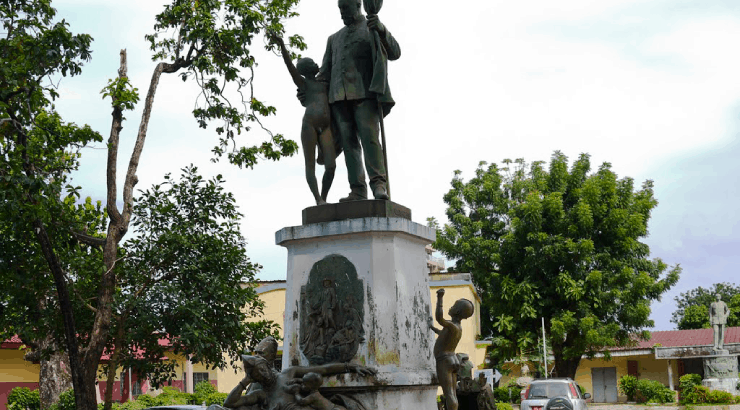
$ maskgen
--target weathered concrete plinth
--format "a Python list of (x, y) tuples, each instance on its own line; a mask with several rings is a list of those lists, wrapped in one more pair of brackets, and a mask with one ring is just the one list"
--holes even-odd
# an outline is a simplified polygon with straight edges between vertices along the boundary
[(315, 364), (317, 354), (304, 354), (308, 342), (315, 333), (306, 333), (317, 326), (316, 318), (325, 314), (312, 306), (313, 301), (320, 300), (317, 305), (336, 299), (335, 319), (361, 321), (362, 338), (350, 362), (378, 369), (377, 376), (361, 377), (355, 374), (339, 375), (326, 380), (322, 392), (328, 398), (334, 393), (350, 393), (370, 410), (435, 409), (437, 389), (433, 352), (434, 337), (427, 322), (432, 317), (426, 262), (425, 246), (436, 239), (436, 231), (404, 218), (374, 216), (310, 224), (282, 229), (276, 233), (276, 243), (288, 249), (287, 285), (284, 330), (283, 367)]
[(738, 382), (738, 363), (737, 356), (729, 355), (729, 351), (715, 351), (715, 355), (709, 356), (703, 358), (705, 379), (702, 381), (702, 385), (712, 390), (720, 390), (728, 392), (734, 395), (738, 394), (737, 386)]

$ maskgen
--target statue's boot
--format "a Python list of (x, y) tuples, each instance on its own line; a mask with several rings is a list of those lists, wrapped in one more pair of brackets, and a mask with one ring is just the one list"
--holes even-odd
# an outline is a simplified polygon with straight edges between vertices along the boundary
[(384, 185), (379, 185), (373, 188), (373, 194), (375, 199), (382, 200), (389, 200), (389, 197), (387, 193), (386, 189)]
[(346, 202), (362, 200), (366, 200), (368, 196), (352, 191), (348, 196), (340, 199), (339, 202)]

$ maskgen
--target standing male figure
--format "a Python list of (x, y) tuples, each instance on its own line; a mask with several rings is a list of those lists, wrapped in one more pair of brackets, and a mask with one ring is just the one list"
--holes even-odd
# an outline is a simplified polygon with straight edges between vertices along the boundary
[(716, 301), (711, 303), (709, 311), (710, 319), (710, 323), (713, 327), (714, 345), (714, 350), (722, 350), (724, 346), (724, 341), (725, 329), (729, 312), (727, 305), (721, 300), (721, 294), (715, 294)]
[[(375, 199), (388, 199), (386, 171), (381, 146), (379, 142), (379, 127), (380, 115), (387, 115), (394, 103), (387, 84), (382, 94), (369, 90), (374, 76), (387, 74), (374, 72), (374, 58), (398, 59), (401, 53), (399, 45), (376, 15), (370, 15), (366, 20), (361, 11), (361, 0), (338, 0), (338, 4), (345, 27), (329, 37), (326, 50), (318, 77), (329, 83), (329, 102), (333, 121), (340, 138), (345, 157), (351, 191), (347, 197), (340, 199), (340, 202), (367, 199), (367, 188), (363, 166), (363, 150), (365, 166), (370, 180), (370, 185)], [(373, 32), (377, 32), (384, 51), (373, 49)], [(386, 84), (388, 78), (381, 78)]]

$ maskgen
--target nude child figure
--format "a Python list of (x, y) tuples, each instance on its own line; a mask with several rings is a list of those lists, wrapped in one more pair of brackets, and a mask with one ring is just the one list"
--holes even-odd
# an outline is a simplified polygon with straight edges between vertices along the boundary
[[(270, 39), (279, 46), (284, 61), (293, 80), (300, 92), (305, 94), (304, 104), (306, 108), (303, 119), (301, 133), (301, 140), (304, 153), (306, 178), (317, 205), (325, 204), (328, 193), (333, 181), (336, 167), (336, 159), (337, 155), (331, 129), (331, 122), (328, 98), (328, 84), (317, 80), (316, 76), (319, 72), (319, 66), (310, 58), (301, 58), (294, 67), (290, 54), (281, 38), (271, 34)], [(317, 144), (320, 157), (318, 163), (323, 163), (325, 168), (320, 195), (315, 173), (316, 155)]]
[(437, 302), (435, 312), (435, 317), (438, 323), (442, 325), (442, 329), (435, 328), (430, 320), (430, 327), (438, 336), (433, 351), (435, 357), (437, 374), (439, 383), (443, 390), (447, 410), (458, 410), (458, 401), (456, 396), (457, 374), (460, 367), (460, 359), (455, 355), (455, 350), (461, 338), (462, 332), (461, 321), (472, 316), (474, 309), (473, 303), (466, 299), (459, 299), (449, 310), (450, 320), (445, 320), (443, 312), (443, 303), (444, 289), (438, 289), (437, 294)]

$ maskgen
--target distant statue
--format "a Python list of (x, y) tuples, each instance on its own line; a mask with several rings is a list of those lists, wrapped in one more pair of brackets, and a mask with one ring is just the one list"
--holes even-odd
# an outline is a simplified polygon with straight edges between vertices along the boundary
[(721, 294), (715, 294), (716, 301), (711, 303), (709, 311), (710, 323), (713, 327), (714, 349), (717, 350), (722, 350), (724, 346), (725, 329), (729, 312), (728, 306), (721, 300)]
[(461, 321), (473, 316), (474, 306), (470, 300), (464, 299), (458, 299), (449, 310), (450, 320), (445, 319), (443, 313), (443, 297), (445, 293), (445, 289), (438, 289), (437, 294), (437, 303), (435, 313), (435, 317), (438, 323), (442, 325), (442, 329), (436, 329), (430, 321), (430, 328), (438, 335), (433, 351), (436, 361), (436, 367), (439, 384), (442, 388), (447, 410), (458, 410), (458, 402), (456, 394), (457, 374), (461, 365), (459, 358), (455, 355), (455, 350), (461, 338), (462, 332)]
[[(328, 193), (333, 181), (336, 167), (336, 158), (338, 154), (335, 148), (335, 143), (331, 129), (331, 122), (328, 98), (329, 85), (316, 79), (319, 69), (318, 65), (310, 58), (301, 58), (294, 67), (290, 54), (281, 38), (272, 33), (268, 33), (272, 42), (277, 43), (289, 72), (298, 89), (306, 96), (303, 102), (306, 108), (301, 129), (301, 139), (304, 154), (306, 179), (317, 205), (325, 204)], [(315, 172), (316, 152), (318, 145), (318, 163), (324, 165), (325, 168), (320, 195)]]

